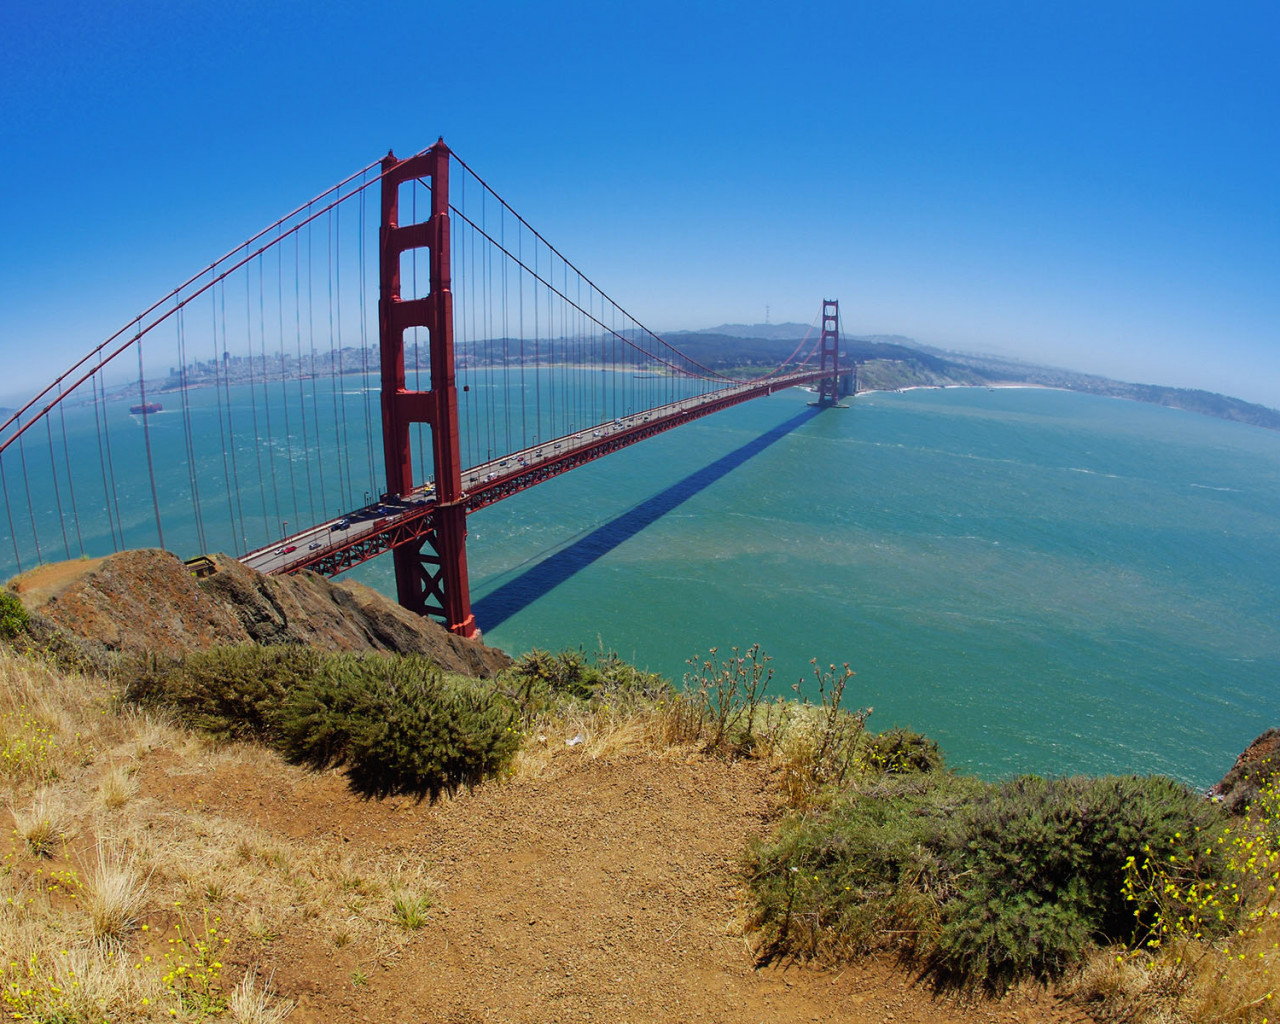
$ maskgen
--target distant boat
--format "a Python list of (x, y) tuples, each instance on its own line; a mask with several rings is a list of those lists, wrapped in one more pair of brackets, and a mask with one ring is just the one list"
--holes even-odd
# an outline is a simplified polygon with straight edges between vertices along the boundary
[(130, 414), (150, 414), (162, 411), (163, 407), (161, 403), (155, 402), (148, 403), (130, 406)]

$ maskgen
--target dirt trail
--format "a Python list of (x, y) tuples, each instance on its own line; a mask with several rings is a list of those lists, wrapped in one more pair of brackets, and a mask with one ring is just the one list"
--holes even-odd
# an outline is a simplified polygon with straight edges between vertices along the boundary
[(701, 1022), (812, 1021), (956, 1024), (1089, 1021), (1079, 1010), (1043, 992), (993, 1002), (941, 999), (889, 961), (874, 961), (836, 971), (792, 964), (756, 969), (741, 925), (745, 901), (737, 864), (750, 837), (765, 835), (776, 812), (768, 770), (754, 763), (727, 765), (698, 756), (635, 754), (596, 759), (571, 750), (559, 750), (539, 777), (525, 777), (432, 807), (401, 800), (364, 802), (350, 794), (339, 777), (229, 762), (194, 774), (159, 757), (143, 765), (144, 790), (155, 801), (265, 828), (278, 836), (326, 843), (361, 856), (392, 856), (425, 863), (439, 890), (431, 919), (400, 951), (375, 965), (298, 927), (289, 927), (262, 951), (279, 993), (298, 1000), (292, 1024), (368, 1021), (380, 1024), (463, 1024), (467, 1022)]

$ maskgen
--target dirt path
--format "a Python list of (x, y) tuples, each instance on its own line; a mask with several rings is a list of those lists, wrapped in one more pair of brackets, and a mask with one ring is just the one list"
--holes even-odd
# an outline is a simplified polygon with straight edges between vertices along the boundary
[(1045, 993), (967, 1005), (939, 998), (886, 960), (834, 971), (794, 965), (756, 969), (743, 933), (739, 859), (750, 837), (765, 835), (774, 814), (771, 780), (759, 764), (727, 765), (703, 758), (633, 754), (598, 760), (561, 750), (539, 778), (526, 777), (433, 807), (396, 800), (366, 803), (350, 795), (339, 777), (229, 763), (192, 775), (156, 760), (146, 764), (144, 785), (151, 798), (259, 827), (284, 837), (330, 842), (361, 855), (424, 861), (438, 891), (430, 922), (392, 956), (373, 964), (302, 929), (289, 928), (264, 952), (278, 991), (299, 1001), (289, 1021), (299, 1024), (366, 1021), (382, 1024), (463, 1024), (467, 1022), (700, 1022), (813, 1021), (954, 1024), (1088, 1021), (1085, 1015)]

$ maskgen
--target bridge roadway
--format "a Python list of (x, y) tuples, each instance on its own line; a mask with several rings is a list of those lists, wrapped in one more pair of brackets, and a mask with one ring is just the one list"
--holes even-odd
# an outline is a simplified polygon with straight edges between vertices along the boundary
[[(459, 498), (469, 513), (595, 459), (711, 413), (790, 387), (815, 383), (825, 375), (819, 371), (810, 370), (738, 385), (632, 414), (539, 444), (466, 469), (461, 474), (462, 493)], [(430, 532), (437, 503), (434, 484), (426, 484), (403, 496), (392, 496), (290, 536), (240, 557), (241, 562), (265, 574), (287, 574), (306, 569), (331, 576)]]

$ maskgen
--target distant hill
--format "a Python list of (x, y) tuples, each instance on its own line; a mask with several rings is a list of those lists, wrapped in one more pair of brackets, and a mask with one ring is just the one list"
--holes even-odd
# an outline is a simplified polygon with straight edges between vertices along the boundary
[(752, 325), (734, 324), (726, 324), (693, 332), (682, 332), (720, 335), (728, 337), (743, 338), (755, 340), (785, 340), (798, 341), (811, 332), (816, 338), (820, 329), (803, 324), (787, 322), (780, 324), (756, 324)]
[(946, 358), (954, 365), (966, 367), (990, 377), (1010, 382), (1018, 382), (1123, 398), (1161, 405), (1271, 429), (1280, 429), (1280, 411), (1265, 406), (1201, 389), (1192, 389), (1117, 381), (1106, 377), (988, 356), (945, 353)]
[[(844, 336), (841, 357), (859, 363), (859, 390), (893, 390), (915, 386), (977, 386), (1016, 383), (1059, 388), (1156, 404), (1280, 431), (1280, 411), (1206, 390), (1124, 382), (1103, 377), (996, 357), (956, 353), (920, 345), (912, 339), (896, 335)], [(807, 334), (816, 345), (818, 331), (800, 324), (723, 325), (702, 330), (667, 334), (666, 340), (696, 360), (716, 370), (771, 368), (788, 358)]]

